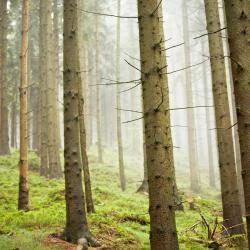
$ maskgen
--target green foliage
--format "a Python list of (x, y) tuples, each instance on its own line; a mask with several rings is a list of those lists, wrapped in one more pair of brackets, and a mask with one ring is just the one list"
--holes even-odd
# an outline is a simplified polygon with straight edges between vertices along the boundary
[[(60, 249), (53, 245), (48, 245), (45, 241), (45, 237), (52, 233), (58, 233), (63, 231), (65, 220), (64, 185), (63, 179), (57, 180), (49, 180), (39, 176), (39, 160), (34, 152), (29, 154), (29, 165), (32, 166), (29, 176), (30, 212), (17, 211), (17, 204), (18, 180), (18, 152), (16, 151), (7, 157), (0, 157), (0, 250), (7, 250), (17, 249), (30, 250)], [(128, 188), (125, 193), (120, 191), (118, 183), (118, 168), (115, 167), (116, 161), (114, 156), (108, 152), (110, 162), (103, 165), (97, 164), (95, 155), (90, 154), (90, 165), (96, 213), (92, 214), (88, 216), (89, 225), (93, 234), (109, 249), (128, 250), (149, 249), (149, 229), (148, 202), (148, 196), (135, 193), (139, 183), (140, 177), (139, 170), (128, 171), (133, 168), (132, 162), (127, 169)], [(205, 199), (202, 197), (216, 197), (216, 190), (212, 194), (204, 189), (201, 196), (190, 197), (184, 192), (183, 198), (185, 202), (185, 212), (177, 211), (176, 216), (179, 235), (180, 249), (206, 249), (207, 235), (207, 231), (203, 224), (199, 223), (192, 230), (192, 225), (202, 220), (199, 213), (203, 214), (212, 227), (214, 221), (217, 216), (221, 222), (221, 216), (220, 201), (215, 199)], [(195, 210), (190, 210), (188, 202), (191, 198), (195, 206)], [(196, 242), (195, 238), (205, 242)]]

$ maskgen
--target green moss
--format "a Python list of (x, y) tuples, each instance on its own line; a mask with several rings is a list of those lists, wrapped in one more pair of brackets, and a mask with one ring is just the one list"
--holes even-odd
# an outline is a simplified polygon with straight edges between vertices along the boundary
[[(30, 212), (17, 211), (18, 173), (18, 152), (14, 151), (9, 157), (0, 157), (0, 250), (12, 250), (18, 248), (24, 250), (37, 250), (58, 249), (56, 246), (46, 245), (44, 239), (47, 234), (58, 232), (62, 232), (65, 224), (64, 179), (56, 180), (49, 180), (39, 176), (39, 160), (34, 152), (29, 154), (29, 163), (31, 167), (29, 173)], [(107, 249), (133, 250), (138, 250), (149, 249), (149, 227), (148, 204), (148, 197), (142, 194), (135, 193), (141, 178), (142, 171), (137, 166), (139, 165), (135, 161), (127, 162), (126, 174), (127, 172), (128, 186), (126, 192), (122, 192), (119, 187), (119, 178), (117, 165), (117, 159), (114, 153), (107, 151), (104, 156), (109, 160), (104, 164), (96, 164), (96, 157), (94, 151), (90, 151), (90, 166), (94, 200), (96, 209), (96, 213), (89, 215), (88, 219), (91, 230)], [(217, 191), (203, 188), (203, 194), (194, 196), (195, 210), (191, 212), (187, 202), (184, 203), (185, 207), (185, 211), (176, 213), (177, 224), (179, 235), (180, 249), (193, 249), (197, 250), (202, 249), (207, 249), (205, 245), (193, 241), (192, 238), (198, 238), (207, 241), (207, 235), (206, 228), (200, 224), (192, 230), (188, 229), (200, 220), (201, 220), (200, 213), (204, 215), (212, 227), (215, 217), (218, 217), (221, 222), (221, 207)], [(185, 187), (182, 191), (184, 201), (188, 200), (186, 193)]]

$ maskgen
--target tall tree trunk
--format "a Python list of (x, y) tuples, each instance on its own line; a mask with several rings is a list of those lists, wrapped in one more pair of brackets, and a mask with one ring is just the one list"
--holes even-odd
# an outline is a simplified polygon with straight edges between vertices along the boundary
[(40, 111), (41, 119), (40, 117), (41, 129), (41, 141), (40, 156), (41, 160), (40, 173), (43, 176), (48, 177), (49, 172), (48, 151), (47, 153), (48, 142), (48, 138), (47, 107), (47, 74), (46, 69), (47, 71), (46, 49), (46, 39), (47, 21), (46, 14), (45, 16), (46, 10), (46, 1), (40, 0), (40, 27), (39, 50), (39, 57), (40, 73), (39, 77), (40, 99)]
[[(78, 42), (79, 46), (78, 75), (79, 79), (78, 80), (78, 97), (79, 101), (78, 105), (79, 113), (80, 138), (81, 156), (83, 168), (85, 191), (87, 212), (90, 213), (95, 212), (94, 207), (92, 196), (91, 183), (89, 167), (87, 151), (86, 133), (85, 120), (85, 110), (84, 93), (86, 95), (84, 89), (86, 90), (86, 87), (83, 86), (87, 84), (85, 71), (86, 69), (85, 60), (85, 50), (84, 43), (82, 40), (84, 34), (84, 30), (85, 26), (84, 21), (80, 12), (78, 12), (78, 27), (79, 33)], [(84, 9), (84, 5), (83, 0), (78, 1), (79, 9)]]
[[(118, 152), (119, 172), (120, 179), (120, 183), (122, 191), (125, 191), (126, 187), (126, 182), (125, 171), (123, 153), (123, 146), (121, 120), (121, 112), (120, 107), (121, 109), (120, 100), (120, 84), (119, 86), (120, 78), (120, 18), (117, 18), (116, 42), (116, 83), (117, 81), (116, 88), (116, 98), (117, 118), (117, 134)], [(121, 6), (121, 1), (117, 0), (117, 16), (120, 16)]]
[(46, 62), (47, 70), (46, 68), (47, 80), (47, 101), (48, 123), (48, 144), (47, 148), (49, 159), (49, 178), (57, 178), (61, 176), (61, 170), (59, 153), (58, 132), (58, 128), (57, 124), (58, 120), (57, 97), (57, 84), (56, 69), (55, 58), (53, 57), (55, 48), (55, 43), (52, 22), (52, 0), (47, 0), (46, 9), (47, 28), (45, 33), (46, 39), (46, 50), (45, 48), (46, 54), (46, 58), (47, 64)]
[(7, 78), (6, 74), (7, 47), (7, 28), (8, 26), (7, 21), (8, 17), (7, 10), (7, 0), (1, 0), (0, 3), (1, 16), (0, 21), (1, 35), (0, 40), (0, 46), (1, 44), (0, 51), (0, 97), (0, 131), (0, 155), (5, 155), (10, 154), (9, 141), (8, 117), (7, 95), (7, 82), (6, 84)]
[[(100, 81), (100, 71), (99, 66), (100, 68), (99, 61), (99, 18), (96, 14), (95, 21), (95, 43), (96, 49), (95, 47), (96, 52), (95, 59), (95, 70), (96, 76), (95, 74), (96, 80), (96, 119), (97, 139), (97, 146), (98, 158), (98, 162), (101, 163), (103, 162), (103, 158), (102, 153), (103, 153), (102, 146), (101, 127), (101, 123), (100, 104), (100, 85), (99, 87)], [(98, 4), (96, 0), (95, 3), (96, 8), (98, 8)]]
[[(14, 99), (11, 105), (11, 147), (13, 148), (17, 148), (17, 102), (18, 98), (16, 94), (14, 95)], [(17, 91), (17, 88), (15, 88), (15, 91)]]
[[(196, 144), (195, 126), (195, 122), (194, 109), (191, 108), (187, 109), (188, 137), (188, 149), (190, 174), (190, 178), (191, 190), (195, 193), (200, 192), (199, 178), (197, 162), (198, 162), (197, 157), (197, 152), (195, 142)], [(183, 0), (182, 3), (183, 32), (185, 44), (184, 47), (185, 58), (184, 59), (185, 65), (188, 67), (191, 63), (190, 53), (189, 28), (189, 19), (187, 1)], [(187, 107), (193, 107), (193, 97), (191, 69), (185, 69), (185, 73), (187, 100)]]
[[(209, 108), (206, 108), (205, 113), (206, 125), (206, 129), (207, 145), (208, 159), (209, 179), (209, 186), (213, 188), (217, 187), (216, 186), (215, 179), (216, 181), (215, 174), (213, 159), (212, 144), (212, 139), (210, 129), (210, 124), (211, 114)], [(204, 106), (208, 107), (209, 105), (209, 97), (208, 92), (209, 94), (209, 88), (207, 78), (206, 64), (203, 64), (202, 69), (203, 80), (204, 88)], [(203, 43), (202, 41), (202, 52), (204, 55), (206, 54), (204, 41)]]
[(80, 151), (79, 130), (79, 113), (78, 109), (79, 105), (78, 98), (78, 82), (80, 79), (78, 69), (79, 59), (78, 50), (77, 7), (78, 9), (77, 0), (64, 0), (64, 37), (63, 39), (64, 43), (63, 47), (64, 55), (63, 59), (64, 61), (64, 148), (65, 170), (66, 214), (66, 227), (65, 231), (68, 242), (76, 242), (80, 239), (85, 243), (84, 250), (88, 247), (87, 243), (89, 242), (92, 246), (96, 246), (100, 244), (94, 239), (89, 230), (86, 217), (84, 195), (82, 184), (82, 171)]
[(21, 68), (20, 91), (20, 146), (19, 175), (19, 190), (18, 205), (18, 209), (24, 210), (28, 210), (28, 185), (27, 181), (28, 163), (27, 159), (28, 143), (28, 133), (27, 110), (27, 98), (28, 88), (27, 90), (28, 84), (28, 59), (27, 55), (28, 47), (28, 40), (29, 18), (29, 0), (23, 0), (22, 11), (22, 31), (21, 54)]
[(171, 134), (169, 103), (167, 79), (166, 65), (163, 65), (162, 52), (165, 48), (162, 37), (162, 21), (158, 12), (160, 3), (157, 0), (145, 1), (138, 0), (138, 14), (140, 41), (141, 67), (142, 76), (144, 120), (145, 136), (147, 163), (148, 169), (149, 191), (149, 199), (150, 227), (150, 241), (152, 250), (173, 250), (178, 249), (178, 239), (176, 229), (174, 205), (174, 193), (173, 186), (174, 182), (173, 149)]
[(232, 0), (224, 0), (227, 20), (227, 26), (229, 41), (230, 55), (232, 67), (234, 88), (235, 93), (237, 116), (238, 120), (239, 136), (241, 150), (242, 170), (242, 174), (244, 190), (246, 213), (248, 240), (249, 248), (250, 246), (250, 174), (249, 176), (250, 169), (250, 99), (250, 86), (249, 88), (250, 71), (249, 67), (250, 63), (249, 39), (250, 23), (250, 8), (249, 1), (245, 0), (240, 1)]
[(227, 230), (231, 235), (236, 234), (244, 233), (244, 230), (241, 211), (237, 181), (233, 141), (231, 127), (230, 111), (228, 97), (226, 76), (224, 54), (223, 49), (223, 45), (221, 37), (221, 32), (212, 33), (221, 29), (218, 5), (218, 0), (204, 0), (207, 23), (207, 27), (209, 42), (210, 60), (212, 72), (213, 93), (214, 97), (215, 111), (216, 122), (219, 154), (221, 185), (223, 212), (224, 225), (227, 229)]
[[(235, 160), (236, 164), (237, 176), (238, 185), (240, 196), (241, 210), (242, 208), (242, 215), (245, 215), (246, 210), (245, 209), (245, 202), (244, 193), (243, 182), (241, 173), (242, 173), (241, 155), (239, 139), (238, 126), (237, 113), (236, 108), (235, 97), (233, 79), (232, 72), (231, 59), (227, 56), (231, 54), (230, 53), (229, 44), (227, 40), (224, 40), (224, 43), (226, 58), (225, 57), (226, 66), (230, 88), (228, 89), (230, 90), (229, 94), (231, 101), (231, 112), (232, 124), (235, 124), (234, 125), (232, 129), (233, 133), (234, 146)], [(224, 1), (223, 3), (223, 27), (227, 27), (226, 15), (224, 5)], [(225, 29), (223, 35), (227, 37), (228, 37), (228, 33)]]

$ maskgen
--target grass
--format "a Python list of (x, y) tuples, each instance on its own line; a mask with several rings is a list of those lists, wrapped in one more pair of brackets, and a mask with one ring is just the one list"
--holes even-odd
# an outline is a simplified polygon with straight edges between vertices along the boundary
[[(52, 233), (63, 231), (65, 220), (64, 185), (63, 179), (57, 180), (49, 180), (39, 176), (38, 172), (39, 168), (39, 161), (37, 157), (34, 153), (29, 153), (29, 164), (30, 168), (29, 177), (30, 212), (17, 211), (17, 204), (18, 180), (18, 152), (13, 152), (10, 156), (0, 157), (0, 250), (11, 250), (15, 249), (26, 250), (32, 250), (63, 249), (52, 244), (48, 244), (45, 240), (45, 237)], [(149, 249), (149, 229), (148, 202), (148, 196), (141, 194), (136, 194), (135, 191), (139, 185), (138, 181), (141, 177), (141, 172), (134, 161), (129, 162), (127, 169), (127, 188), (126, 192), (121, 192), (118, 183), (118, 172), (114, 155), (108, 151), (106, 155), (110, 161), (105, 164), (97, 164), (95, 156), (93, 152), (89, 156), (90, 163), (92, 182), (96, 213), (89, 215), (88, 220), (91, 231), (102, 243), (103, 249), (122, 250), (143, 250)], [(193, 196), (183, 187), (183, 201), (194, 201), (195, 206), (195, 210), (190, 210), (188, 202), (184, 203), (185, 208), (184, 212), (177, 211), (176, 216), (180, 245), (180, 249), (188, 249), (192, 250), (207, 249), (205, 245), (196, 241), (201, 241), (208, 242), (206, 228), (200, 224), (191, 231), (190, 227), (200, 220), (200, 213), (202, 213), (211, 225), (217, 216), (221, 221), (221, 205), (218, 199), (218, 191), (204, 188), (201, 195)], [(225, 241), (225, 249), (235, 249), (229, 245), (231, 241), (223, 239), (218, 239), (221, 243)]]

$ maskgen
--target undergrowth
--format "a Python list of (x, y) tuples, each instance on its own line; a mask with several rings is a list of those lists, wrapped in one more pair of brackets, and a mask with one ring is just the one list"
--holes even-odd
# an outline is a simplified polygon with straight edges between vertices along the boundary
[[(17, 211), (18, 175), (18, 152), (14, 151), (10, 156), (0, 157), (0, 250), (11, 250), (15, 249), (24, 250), (33, 250), (62, 249), (48, 243), (45, 239), (49, 234), (62, 232), (64, 227), (65, 220), (64, 183), (63, 179), (57, 180), (49, 180), (39, 176), (39, 160), (35, 153), (29, 153), (29, 178), (30, 212)], [(140, 183), (141, 175), (141, 171), (133, 161), (127, 165), (127, 188), (126, 192), (121, 192), (118, 183), (119, 178), (117, 165), (111, 152), (107, 152), (109, 161), (104, 164), (97, 164), (95, 156), (92, 152), (89, 158), (90, 162), (91, 176), (96, 213), (88, 215), (88, 220), (91, 231), (102, 243), (102, 249), (119, 250), (138, 250), (149, 249), (149, 230), (148, 199), (147, 195), (134, 193)], [(190, 194), (184, 189), (182, 192), (185, 210), (176, 212), (176, 216), (180, 246), (180, 249), (188, 249), (192, 250), (207, 249), (211, 242), (218, 242), (222, 248), (227, 249), (233, 248), (233, 244), (231, 240), (221, 236), (221, 206), (218, 194), (219, 191), (203, 188), (202, 194), (194, 196)], [(217, 227), (213, 240), (209, 239), (207, 229), (201, 215), (203, 216), (212, 229), (215, 223)], [(194, 210), (189, 209), (191, 202), (194, 206)], [(180, 183), (185, 182), (185, 180), (179, 180)]]

